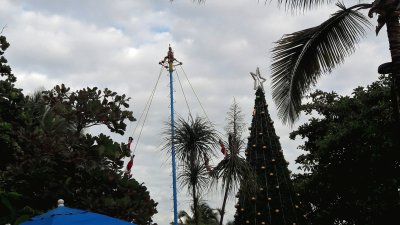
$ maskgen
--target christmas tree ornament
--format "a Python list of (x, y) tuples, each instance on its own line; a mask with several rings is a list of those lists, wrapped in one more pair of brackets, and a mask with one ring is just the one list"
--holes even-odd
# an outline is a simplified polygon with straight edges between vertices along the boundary
[[(261, 76), (258, 66), (255, 73), (251, 72), (250, 73), (250, 74), (252, 77), (254, 81), (254, 90), (262, 89), (260, 90), (264, 91), (263, 83), (267, 80)], [(257, 95), (255, 96), (258, 98), (261, 96)]]

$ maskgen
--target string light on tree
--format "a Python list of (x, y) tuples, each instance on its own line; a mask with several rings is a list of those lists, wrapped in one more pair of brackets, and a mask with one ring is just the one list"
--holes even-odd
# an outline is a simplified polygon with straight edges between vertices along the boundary
[(246, 160), (252, 165), (253, 169), (257, 176), (257, 182), (260, 186), (255, 191), (255, 195), (242, 194), (242, 191), (239, 192), (238, 202), (246, 211), (242, 210), (235, 217), (234, 225), (240, 225), (249, 223), (254, 224), (285, 225), (296, 223), (296, 224), (303, 224), (298, 215), (302, 215), (295, 206), (299, 204), (291, 183), (289, 171), (283, 154), (281, 154), (281, 147), (277, 136), (266, 104), (263, 84), (266, 80), (261, 75), (258, 67), (255, 73), (250, 73), (254, 81), (255, 97), (255, 101), (251, 126), (249, 127), (250, 133), (247, 144), (251, 149), (251, 154), (246, 154)]

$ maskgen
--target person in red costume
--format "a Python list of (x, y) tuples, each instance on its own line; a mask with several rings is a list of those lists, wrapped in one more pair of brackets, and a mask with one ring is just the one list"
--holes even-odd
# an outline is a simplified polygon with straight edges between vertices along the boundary
[[(130, 160), (127, 165), (126, 172), (128, 174), (130, 174), (132, 166), (133, 166), (133, 160), (135, 156), (136, 155), (132, 155), (131, 159)], [(130, 137), (128, 139), (128, 146), (127, 146), (130, 151), (132, 149), (130, 148), (133, 141), (133, 139), (134, 138)]]
[(126, 173), (130, 174), (132, 166), (133, 166), (133, 160), (135, 156), (136, 155), (132, 155), (131, 159), (130, 160), (127, 165)]
[(129, 137), (128, 140), (128, 149), (130, 150), (131, 143), (133, 142), (133, 138), (131, 137)]
[(224, 156), (227, 156), (227, 151), (222, 141), (220, 139), (219, 142), (221, 148), (221, 152), (222, 152)]

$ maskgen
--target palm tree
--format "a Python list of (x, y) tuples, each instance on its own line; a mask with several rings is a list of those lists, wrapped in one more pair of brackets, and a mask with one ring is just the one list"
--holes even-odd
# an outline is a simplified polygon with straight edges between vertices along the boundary
[(219, 214), (216, 209), (211, 208), (207, 203), (203, 202), (199, 204), (198, 208), (199, 214), (199, 220), (201, 224), (208, 225), (217, 225), (218, 223), (219, 218)]
[[(284, 35), (276, 44), (272, 51), (273, 55), (273, 62), (271, 67), (272, 73), (272, 92), (273, 98), (278, 108), (279, 117), (286, 123), (292, 124), (298, 118), (301, 104), (301, 99), (311, 88), (317, 81), (322, 74), (328, 73), (344, 61), (345, 57), (354, 52), (356, 45), (361, 38), (365, 36), (365, 27), (370, 25), (369, 20), (360, 11), (369, 9), (368, 16), (372, 18), (374, 13), (378, 15), (376, 31), (376, 35), (386, 23), (392, 62), (383, 64), (379, 67), (378, 72), (384, 74), (391, 74), (392, 82), (393, 103), (394, 116), (399, 120), (400, 88), (400, 31), (399, 16), (400, 0), (375, 0), (370, 4), (357, 4), (348, 8), (342, 3), (338, 1), (336, 4), (339, 8), (328, 20), (317, 26), (303, 30), (290, 34)], [(329, 0), (277, 0), (278, 4), (283, 5), (288, 9), (295, 10), (307, 10), (312, 9), (323, 4), (331, 4), (337, 1)]]
[(175, 136), (172, 140), (171, 130), (165, 130), (166, 137), (165, 139), (166, 143), (163, 148), (169, 151), (172, 143), (175, 143), (175, 154), (177, 158), (178, 170), (178, 179), (181, 185), (187, 186), (189, 192), (192, 197), (194, 213), (195, 224), (198, 225), (198, 214), (197, 210), (198, 206), (198, 201), (203, 191), (208, 185), (208, 176), (206, 168), (202, 162), (214, 154), (213, 149), (215, 148), (218, 138), (217, 134), (211, 123), (200, 117), (194, 119), (191, 117), (186, 121), (180, 117), (175, 124)]
[[(180, 212), (179, 210), (178, 216), (179, 220), (178, 224), (180, 225), (187, 224), (189, 218), (190, 221), (191, 218), (187, 212), (183, 210), (181, 210)], [(169, 223), (172, 225), (175, 223), (173, 222)]]
[[(252, 177), (252, 170), (250, 164), (246, 160), (246, 159), (239, 155), (238, 149), (230, 148), (230, 154), (225, 157), (213, 170), (213, 174), (216, 180), (221, 180), (222, 186), (224, 190), (224, 197), (220, 214), (221, 214), (219, 224), (222, 225), (224, 217), (226, 204), (227, 199), (229, 194), (237, 191), (240, 184), (242, 188), (243, 187), (255, 187), (255, 178)], [(245, 183), (249, 183), (246, 186)], [(249, 184), (252, 183), (253, 185)]]
[[(217, 225), (218, 223), (219, 218), (218, 217), (218, 213), (216, 209), (212, 209), (207, 203), (203, 202), (201, 202), (198, 206), (197, 210), (199, 215), (198, 218), (199, 223), (203, 225)], [(186, 211), (182, 210), (183, 211), (180, 211), (178, 215), (179, 219), (179, 224), (181, 224), (190, 225), (195, 224), (195, 216), (190, 216)], [(191, 210), (193, 214), (194, 212), (194, 208), (192, 205)]]
[(203, 193), (204, 188), (208, 187), (209, 180), (209, 176), (207, 171), (204, 165), (197, 160), (187, 165), (181, 166), (178, 177), (178, 181), (180, 182), (181, 186), (185, 186), (188, 188), (188, 192), (191, 194), (192, 198), (194, 221), (196, 225), (198, 225), (199, 212), (197, 211), (199, 206), (199, 201), (202, 191)]
[(72, 135), (75, 129), (75, 125), (69, 123), (63, 118), (55, 114), (50, 106), (45, 102), (43, 98), (44, 94), (43, 93), (44, 89), (37, 89), (32, 95), (26, 97), (26, 104), (25, 109), (30, 116), (27, 121), (27, 125), (26, 128), (37, 127), (34, 129), (40, 129), (55, 137), (62, 134), (69, 133)]
[[(220, 211), (220, 218), (219, 225), (223, 224), (226, 202), (229, 194), (236, 191), (240, 185), (249, 187), (255, 187), (255, 180), (252, 176), (252, 172), (250, 164), (239, 154), (244, 144), (242, 137), (242, 133), (244, 130), (245, 125), (243, 122), (243, 116), (240, 108), (235, 99), (227, 115), (228, 124), (225, 129), (229, 135), (227, 146), (230, 153), (214, 168), (212, 174), (215, 182), (221, 181), (224, 192), (224, 196), (221, 210)], [(249, 184), (245, 185), (245, 182)]]

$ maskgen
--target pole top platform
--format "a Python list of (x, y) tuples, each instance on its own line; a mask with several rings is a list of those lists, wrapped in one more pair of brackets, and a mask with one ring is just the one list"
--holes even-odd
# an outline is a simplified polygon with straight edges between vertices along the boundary
[(159, 62), (159, 64), (170, 70), (168, 71), (172, 72), (173, 71), (173, 67), (178, 65), (182, 65), (182, 62), (178, 61), (174, 56), (174, 53), (170, 44), (169, 45), (167, 56), (165, 56), (163, 60)]

